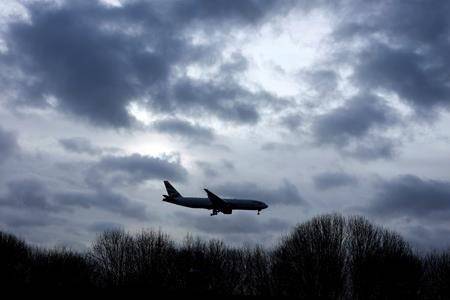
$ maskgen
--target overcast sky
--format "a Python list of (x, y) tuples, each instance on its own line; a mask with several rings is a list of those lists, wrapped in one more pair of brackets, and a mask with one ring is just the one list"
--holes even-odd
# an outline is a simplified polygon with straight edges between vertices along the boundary
[[(159, 228), (180, 240), (188, 233), (209, 238), (218, 238), (235, 245), (259, 243), (270, 246), (296, 224), (322, 213), (360, 214), (379, 224), (396, 230), (421, 249), (450, 247), (450, 5), (448, 1), (255, 1), (204, 0), (154, 1), (7, 1), (0, 2), (0, 229), (17, 234), (30, 242), (45, 246), (64, 245), (83, 250), (97, 234), (106, 228), (117, 227), (133, 232), (146, 228)], [(270, 205), (259, 217), (252, 211), (210, 217), (208, 211), (184, 208), (162, 202), (163, 179), (169, 179), (182, 195), (201, 196), (206, 187), (220, 195), (259, 199)]]

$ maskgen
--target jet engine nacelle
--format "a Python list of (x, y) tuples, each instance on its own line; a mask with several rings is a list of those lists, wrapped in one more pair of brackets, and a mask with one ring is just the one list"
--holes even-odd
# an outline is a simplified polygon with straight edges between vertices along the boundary
[(226, 208), (222, 210), (222, 213), (225, 214), (232, 214), (232, 209), (230, 208)]

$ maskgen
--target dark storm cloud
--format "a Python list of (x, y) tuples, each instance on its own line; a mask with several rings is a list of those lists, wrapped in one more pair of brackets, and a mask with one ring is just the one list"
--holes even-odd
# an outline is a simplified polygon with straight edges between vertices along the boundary
[(253, 93), (245, 89), (234, 81), (202, 81), (185, 79), (179, 81), (174, 87), (173, 93), (177, 104), (184, 109), (190, 110), (194, 113), (199, 113), (198, 108), (205, 111), (200, 111), (200, 113), (212, 113), (218, 116), (222, 119), (238, 123), (245, 123), (252, 124), (257, 123), (260, 117), (257, 108), (257, 101), (266, 102), (273, 97), (266, 93)]
[(12, 132), (5, 130), (1, 127), (0, 128), (0, 163), (4, 162), (6, 160), (13, 155), (19, 150), (19, 147), (17, 141), (16, 135)]
[(105, 189), (99, 189), (94, 192), (67, 192), (56, 194), (55, 198), (60, 205), (66, 207), (75, 207), (87, 209), (95, 208), (111, 212), (126, 217), (142, 220), (146, 220), (150, 217), (146, 211), (146, 206), (140, 203), (131, 200), (125, 196)]
[(186, 120), (171, 118), (157, 121), (153, 123), (153, 127), (158, 131), (162, 133), (165, 133), (170, 135), (177, 136), (196, 142), (204, 143), (208, 143), (213, 141), (215, 137), (214, 132), (211, 128), (205, 127), (198, 124), (194, 124)]
[(354, 76), (359, 85), (366, 88), (382, 88), (396, 93), (403, 99), (412, 105), (420, 115), (426, 116), (437, 106), (448, 105), (450, 101), (450, 88), (447, 83), (450, 73), (444, 74), (438, 70), (429, 70), (429, 68), (436, 69), (443, 67), (439, 66), (430, 67), (427, 57), (405, 50), (391, 49), (388, 47), (379, 45), (374, 47), (366, 53), (361, 54), (362, 57), (361, 62), (357, 67), (357, 71)]
[[(450, 22), (448, 16), (450, 12), (450, 4), (445, 1), (382, 1), (370, 3), (350, 1), (350, 5), (346, 11), (348, 15), (341, 18), (343, 22), (337, 28), (334, 34), (337, 41), (349, 45), (351, 40), (357, 40), (364, 46), (358, 48), (349, 61), (354, 67), (354, 80), (358, 87), (362, 87), (369, 90), (380, 89), (396, 94), (422, 116), (429, 117), (434, 110), (441, 107), (450, 107), (450, 87), (448, 83), (450, 76), (450, 42), (448, 38), (450, 31)], [(347, 51), (345, 46), (340, 52)]]
[(252, 234), (274, 232), (278, 232), (284, 230), (290, 226), (288, 222), (276, 218), (272, 218), (265, 220), (261, 220), (254, 216), (251, 217), (247, 216), (241, 216), (238, 218), (233, 218), (233, 222), (226, 218), (221, 218), (221, 217), (214, 219), (209, 216), (198, 216), (185, 213), (177, 213), (177, 218), (181, 220), (180, 223), (184, 226), (187, 224), (199, 231), (211, 234)]
[(115, 171), (124, 180), (129, 183), (139, 183), (148, 180), (156, 179), (161, 180), (169, 180), (181, 182), (186, 180), (188, 173), (186, 169), (181, 165), (179, 161), (170, 161), (169, 158), (162, 158), (136, 154), (125, 156), (105, 156), (94, 166), (93, 170), (98, 174), (105, 172), (108, 174)]
[[(7, 189), (5, 194), (0, 196), (0, 207), (9, 208), (13, 213), (8, 217), (9, 223), (13, 222), (22, 223), (24, 227), (33, 223), (45, 225), (46, 224), (51, 224), (59, 219), (49, 214), (64, 212), (73, 213), (76, 207), (85, 209), (94, 208), (105, 210), (120, 215), (141, 220), (146, 220), (149, 216), (144, 205), (131, 200), (124, 196), (104, 188), (97, 188), (92, 191), (84, 192), (71, 192), (67, 191), (54, 193), (43, 182), (33, 179), (22, 179), (9, 182), (6, 184)], [(41, 222), (32, 218), (29, 223), (24, 221), (25, 216), (20, 215), (20, 213), (39, 215), (44, 218), (48, 218), (49, 222)]]
[(57, 212), (65, 209), (57, 205), (51, 201), (49, 192), (46, 186), (40, 181), (33, 179), (21, 179), (12, 181), (7, 184), (7, 191), (5, 195), (0, 197), (0, 206), (4, 206), (31, 211)]
[(358, 95), (345, 103), (341, 106), (323, 115), (319, 116), (313, 125), (313, 133), (316, 139), (319, 144), (331, 144), (341, 147), (346, 145), (353, 140), (362, 138), (377, 129), (383, 129), (394, 124), (398, 121), (396, 114), (393, 109), (386, 104), (384, 100), (374, 95)]
[(186, 1), (180, 1), (180, 4), (176, 8), (176, 17), (188, 20), (208, 20), (209, 22), (216, 23), (222, 21), (228, 21), (240, 23), (240, 24), (253, 23), (260, 21), (270, 10), (278, 9), (286, 5), (288, 3), (279, 3), (273, 0), (253, 0), (237, 1), (215, 0), (190, 0)]
[[(202, 84), (191, 82), (186, 77), (179, 82), (180, 73), (187, 64), (214, 64), (222, 61), (221, 50), (231, 27), (254, 24), (270, 13), (276, 13), (283, 5), (272, 5), (273, 1), (232, 1), (183, 1), (161, 2), (133, 1), (124, 3), (119, 7), (106, 6), (97, 2), (71, 1), (59, 5), (41, 4), (27, 4), (30, 21), (9, 23), (5, 39), (9, 52), (1, 54), (0, 63), (5, 71), (14, 75), (1, 74), (3, 87), (11, 90), (18, 95), (14, 105), (48, 106), (48, 97), (56, 97), (57, 109), (88, 120), (92, 123), (105, 126), (122, 127), (130, 126), (134, 121), (127, 111), (127, 106), (133, 101), (140, 101), (155, 111), (161, 113), (177, 111), (185, 113), (206, 113), (224, 120), (254, 124), (260, 118), (255, 104), (263, 94), (249, 92), (236, 82), (231, 73), (243, 71), (246, 67), (245, 61), (232, 56), (232, 63), (222, 63), (221, 72), (213, 77), (228, 79)], [(224, 38), (208, 40), (206, 45), (193, 44), (190, 38), (197, 30), (210, 30), (221, 32)]]
[(323, 190), (327, 190), (344, 186), (353, 186), (359, 182), (356, 177), (352, 175), (342, 172), (324, 172), (313, 177), (314, 184), (317, 189)]
[(258, 186), (257, 184), (247, 182), (231, 183), (231, 182), (215, 187), (211, 188), (211, 190), (224, 197), (230, 197), (244, 199), (253, 199), (265, 202), (270, 205), (307, 205), (307, 203), (300, 194), (296, 186), (287, 180), (283, 180), (282, 184), (278, 188), (272, 189), (265, 187)]
[[(29, 85), (24, 82), (16, 82), (26, 94), (21, 96), (27, 104), (45, 105), (45, 95), (51, 95), (57, 98), (60, 109), (86, 118), (94, 123), (121, 127), (129, 125), (131, 121), (126, 110), (130, 98), (136, 95), (135, 89), (142, 84), (151, 85), (165, 78), (168, 71), (163, 58), (151, 53), (143, 51), (144, 45), (129, 36), (105, 28), (117, 12), (113, 9), (108, 9), (98, 4), (81, 4), (77, 2), (75, 4), (56, 7), (42, 4), (28, 7), (32, 23), (11, 23), (7, 40), (10, 51), (3, 60), (7, 59), (28, 75)], [(149, 14), (148, 20), (155, 19)], [(124, 18), (132, 12), (125, 13)], [(121, 16), (117, 14), (118, 22)]]
[(367, 211), (382, 216), (394, 216), (399, 217), (401, 216), (419, 218), (424, 218), (429, 220), (436, 219), (448, 220), (450, 216), (450, 182), (446, 181), (430, 180), (422, 179), (413, 175), (403, 175), (388, 181), (382, 181), (377, 186), (378, 193), (373, 201), (373, 205)]
[(58, 141), (63, 148), (67, 151), (81, 154), (84, 153), (92, 155), (97, 155), (102, 153), (102, 148), (96, 146), (91, 143), (91, 141), (85, 138), (79, 137), (72, 137), (74, 138), (69, 138), (59, 139)]
[(344, 150), (343, 152), (348, 155), (356, 159), (364, 161), (380, 159), (391, 159), (395, 157), (398, 152), (397, 148), (401, 142), (378, 136), (369, 136), (364, 142), (357, 145), (351, 150)]

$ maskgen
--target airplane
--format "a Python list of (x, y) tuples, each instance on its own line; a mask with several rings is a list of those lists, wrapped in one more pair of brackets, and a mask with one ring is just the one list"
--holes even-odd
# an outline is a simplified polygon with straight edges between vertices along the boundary
[(229, 199), (221, 198), (207, 189), (203, 189), (207, 194), (207, 198), (189, 197), (184, 197), (171, 185), (169, 181), (163, 181), (168, 195), (163, 195), (163, 201), (182, 206), (193, 208), (200, 208), (212, 210), (211, 216), (217, 215), (220, 212), (224, 214), (232, 214), (232, 210), (256, 210), (259, 216), (261, 210), (265, 209), (269, 206), (261, 201), (246, 199)]

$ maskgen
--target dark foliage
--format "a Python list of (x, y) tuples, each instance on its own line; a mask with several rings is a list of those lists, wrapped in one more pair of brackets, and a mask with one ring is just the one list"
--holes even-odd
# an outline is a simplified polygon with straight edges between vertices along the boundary
[(274, 249), (268, 250), (260, 247), (248, 248), (232, 248), (217, 240), (204, 241), (189, 236), (179, 245), (161, 231), (145, 231), (132, 235), (122, 230), (108, 230), (99, 235), (88, 252), (81, 254), (63, 248), (47, 250), (32, 247), (12, 235), (0, 232), (0, 283), (6, 288), (47, 288), (51, 289), (76, 288), (94, 288), (108, 291), (127, 288), (146, 290), (152, 294), (191, 295), (280, 295), (319, 299), (450, 299), (450, 252), (435, 252), (424, 255), (415, 254), (408, 243), (395, 233), (373, 225), (361, 217), (346, 218), (339, 215), (325, 215), (296, 226), (291, 233), (284, 237)]

